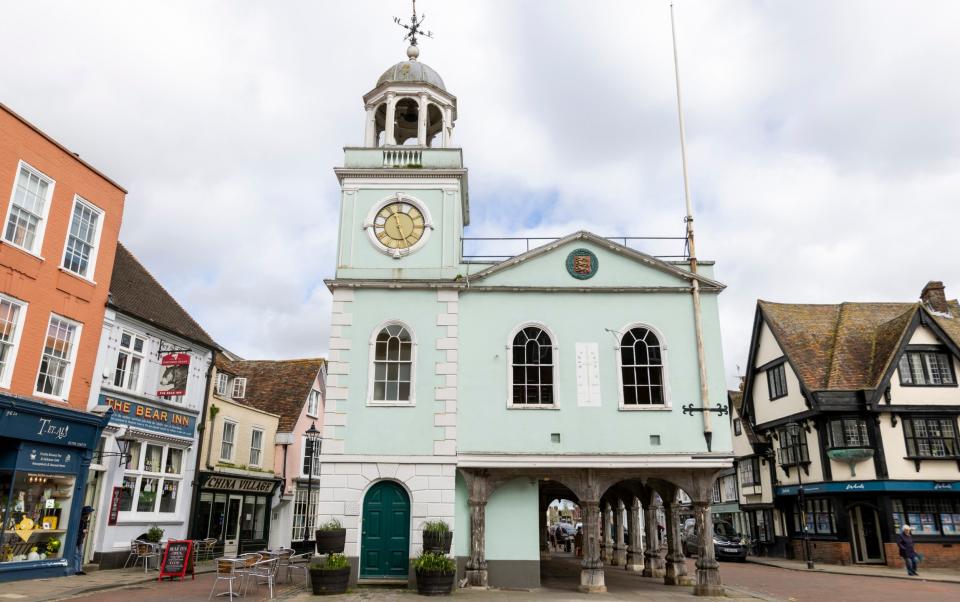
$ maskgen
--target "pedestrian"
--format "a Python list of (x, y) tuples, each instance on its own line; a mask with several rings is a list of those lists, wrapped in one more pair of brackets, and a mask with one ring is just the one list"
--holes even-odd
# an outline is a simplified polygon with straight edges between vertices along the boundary
[(78, 531), (76, 545), (76, 550), (74, 558), (75, 575), (83, 575), (87, 574), (83, 570), (83, 546), (89, 526), (90, 516), (94, 509), (89, 506), (84, 506), (81, 511), (81, 515), (78, 527)]
[(583, 538), (582, 527), (578, 527), (574, 537), (574, 541), (575, 553), (577, 557), (583, 557)]
[(917, 567), (920, 558), (916, 552), (914, 542), (912, 538), (912, 527), (909, 525), (904, 525), (897, 537), (897, 543), (899, 551), (899, 555), (903, 558), (909, 576), (918, 576)]

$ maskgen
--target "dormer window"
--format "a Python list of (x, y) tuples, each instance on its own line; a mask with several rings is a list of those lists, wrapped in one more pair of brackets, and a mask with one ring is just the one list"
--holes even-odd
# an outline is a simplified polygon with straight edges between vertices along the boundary
[(236, 399), (243, 399), (245, 396), (246, 387), (247, 383), (247, 379), (243, 377), (236, 377), (233, 382), (232, 393), (232, 397)]
[(229, 394), (229, 375), (225, 373), (221, 372), (217, 374), (216, 389), (216, 393), (221, 396), (227, 397)]
[(955, 386), (957, 383), (953, 368), (951, 356), (945, 352), (929, 351), (907, 351), (901, 356), (898, 368), (901, 386)]

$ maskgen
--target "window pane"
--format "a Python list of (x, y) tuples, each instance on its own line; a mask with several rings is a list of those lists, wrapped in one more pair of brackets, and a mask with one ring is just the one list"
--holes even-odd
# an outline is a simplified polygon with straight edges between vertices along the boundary
[(164, 472), (168, 474), (179, 474), (181, 471), (182, 458), (183, 450), (174, 448), (169, 448)]
[(136, 486), (137, 476), (125, 475), (122, 482), (120, 499), (118, 507), (120, 511), (128, 511), (132, 510), (134, 493)]
[(161, 460), (163, 451), (163, 447), (147, 443), (143, 469), (146, 472), (160, 472), (161, 468)]
[(153, 512), (155, 507), (159, 483), (159, 480), (155, 478), (141, 478), (140, 490), (137, 505), (137, 512)]
[(176, 508), (177, 493), (179, 484), (177, 481), (169, 480), (164, 480), (160, 504), (159, 512), (175, 512)]

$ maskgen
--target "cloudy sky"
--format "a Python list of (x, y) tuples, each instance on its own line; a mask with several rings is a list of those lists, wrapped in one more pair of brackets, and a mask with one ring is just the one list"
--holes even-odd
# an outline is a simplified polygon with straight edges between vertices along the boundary
[[(217, 341), (247, 358), (308, 357), (326, 353), (330, 295), (321, 281), (333, 273), (339, 188), (331, 169), (342, 160), (342, 146), (361, 143), (364, 117), (361, 97), (388, 66), (404, 58), (403, 33), (391, 20), (410, 13), (407, 1), (291, 2), (227, 1), (7, 2), (0, 26), (0, 99), (129, 189), (121, 238)], [(798, 302), (914, 299), (928, 279), (944, 280), (950, 297), (960, 293), (957, 233), (960, 216), (960, 6), (951, 2), (676, 1), (691, 176), (700, 257), (717, 261), (717, 277), (729, 286), (721, 298), (728, 379), (743, 365), (756, 298)], [(559, 235), (583, 228), (605, 235), (682, 235), (683, 202), (667, 2), (419, 1), (436, 38), (423, 41), (421, 59), (436, 69), (460, 102), (455, 137), (470, 170), (472, 224), (467, 235)]]

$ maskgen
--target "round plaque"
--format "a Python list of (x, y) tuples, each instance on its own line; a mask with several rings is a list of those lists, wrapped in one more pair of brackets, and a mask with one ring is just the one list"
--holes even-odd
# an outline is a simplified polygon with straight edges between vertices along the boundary
[(591, 278), (597, 273), (599, 265), (598, 258), (592, 251), (582, 248), (578, 248), (569, 253), (566, 260), (566, 267), (569, 274), (575, 278), (583, 280)]

